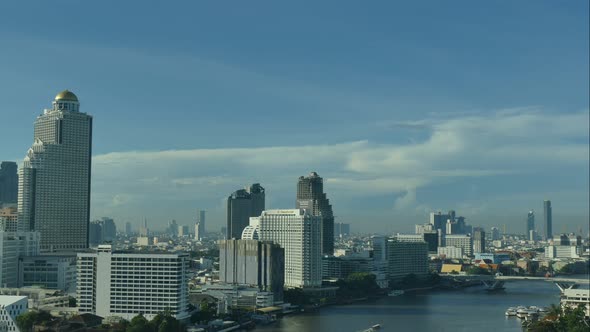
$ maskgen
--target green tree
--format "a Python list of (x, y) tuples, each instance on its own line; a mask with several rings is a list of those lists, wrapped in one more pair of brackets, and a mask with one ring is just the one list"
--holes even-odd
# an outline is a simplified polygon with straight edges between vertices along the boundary
[(154, 331), (151, 325), (147, 319), (142, 315), (144, 314), (139, 314), (132, 319), (126, 330), (126, 332), (154, 332)]
[(36, 311), (28, 311), (16, 317), (16, 323), (20, 331), (25, 332), (33, 331), (32, 330), (32, 328), (37, 318), (38, 314)]
[(585, 315), (585, 306), (581, 305), (576, 308), (567, 307), (563, 308), (553, 304), (546, 316), (542, 319), (535, 322), (527, 322), (523, 323), (523, 330), (527, 331), (544, 332), (586, 332), (590, 330), (590, 321)]
[(71, 307), (75, 307), (77, 306), (77, 302), (76, 298), (70, 296), (68, 299), (68, 306)]

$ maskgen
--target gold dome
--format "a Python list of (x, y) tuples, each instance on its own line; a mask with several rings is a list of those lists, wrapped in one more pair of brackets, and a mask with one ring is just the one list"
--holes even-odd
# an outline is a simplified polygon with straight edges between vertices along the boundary
[(64, 90), (56, 95), (55, 100), (56, 101), (62, 100), (65, 101), (73, 101), (78, 102), (78, 98), (77, 97), (74, 93), (68, 90)]

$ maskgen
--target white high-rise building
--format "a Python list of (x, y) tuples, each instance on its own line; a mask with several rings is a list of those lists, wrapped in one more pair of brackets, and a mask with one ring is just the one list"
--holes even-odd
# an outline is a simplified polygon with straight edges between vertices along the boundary
[(18, 296), (0, 295), (0, 331), (5, 332), (18, 332), (20, 331), (16, 323), (16, 317), (28, 311), (28, 298), (25, 296)]
[(287, 210), (271, 210), (263, 211), (260, 217), (250, 217), (250, 226), (255, 227), (260, 241), (272, 241), (285, 249), (285, 286), (298, 288), (321, 287), (322, 283), (322, 264), (321, 260), (322, 242), (321, 232), (322, 228), (322, 220), (320, 216), (314, 216), (305, 209), (289, 209)]
[(387, 256), (389, 268), (389, 277), (390, 281), (397, 282), (401, 280), (408, 275), (413, 274), (418, 278), (422, 278), (426, 277), (429, 271), (428, 268), (428, 244), (424, 241), (417, 242), (409, 241), (410, 242), (401, 241), (396, 238), (392, 238), (388, 240), (387, 246), (388, 254)]
[(468, 235), (458, 234), (452, 235), (445, 235), (445, 246), (450, 247), (450, 246), (462, 249), (464, 255), (468, 256), (472, 256), (473, 252), (473, 241), (472, 237)]
[(198, 210), (197, 213), (197, 219), (195, 223), (195, 240), (199, 241), (200, 240), (205, 236), (205, 211), (203, 210)]
[(129, 320), (140, 313), (150, 320), (157, 314), (167, 310), (178, 319), (188, 318), (188, 280), (187, 276), (189, 261), (189, 254), (112, 252), (110, 245), (100, 245), (96, 253), (79, 253), (77, 268), (78, 279), (77, 284), (77, 300), (80, 313), (92, 313), (103, 317), (112, 316), (119, 316)]
[(39, 255), (40, 236), (38, 232), (8, 232), (0, 231), (0, 287), (18, 287), (19, 265), (19, 257), (24, 256), (30, 256)]
[(80, 104), (76, 95), (66, 90), (59, 93), (55, 98), (52, 109), (46, 109), (43, 114), (38, 116), (34, 125), (34, 141), (25, 158), (23, 165), (19, 170), (18, 221), (20, 230), (34, 230), (41, 233), (41, 251), (64, 251), (88, 248), (90, 199), (92, 117), (79, 111)]

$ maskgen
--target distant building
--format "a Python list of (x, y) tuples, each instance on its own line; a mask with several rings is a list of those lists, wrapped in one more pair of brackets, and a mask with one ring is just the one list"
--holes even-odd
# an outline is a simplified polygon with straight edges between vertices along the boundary
[(324, 191), (323, 182), (323, 178), (319, 176), (316, 172), (311, 172), (309, 176), (304, 177), (304, 176), (299, 177), (297, 187), (296, 208), (301, 209), (307, 209), (313, 215), (322, 217), (322, 254), (327, 255), (332, 255), (334, 251), (334, 217), (332, 207)]
[(20, 332), (16, 322), (16, 318), (20, 315), (28, 311), (28, 299), (26, 296), (22, 296), (0, 295), (0, 331), (13, 332)]
[(510, 255), (505, 253), (475, 253), (475, 260), (489, 260), (494, 264), (500, 264), (505, 261), (510, 261), (511, 259)]
[(363, 272), (370, 273), (373, 269), (373, 258), (365, 257), (355, 257), (343, 256), (339, 257), (329, 256), (324, 256), (322, 259), (322, 275), (324, 279), (346, 279), (350, 274)]
[(18, 199), (19, 227), (24, 230), (35, 230), (41, 234), (41, 251), (68, 251), (88, 248), (88, 232), (90, 212), (91, 158), (92, 134), (92, 116), (79, 112), (80, 104), (75, 94), (67, 90), (58, 93), (52, 104), (52, 108), (44, 110), (43, 114), (38, 116), (34, 125), (34, 141), (24, 160), (23, 165), (19, 170), (19, 195)]
[(186, 225), (179, 225), (178, 228), (178, 234), (177, 232), (178, 237), (182, 237), (189, 236), (189, 227)]
[(178, 237), (179, 227), (176, 221), (177, 220), (172, 220), (168, 222), (168, 226), (167, 231), (168, 235), (172, 237)]
[(204, 210), (198, 210), (197, 213), (197, 219), (195, 223), (195, 240), (199, 241), (200, 240), (205, 236), (205, 225), (206, 220), (205, 216), (206, 214)]
[(474, 229), (473, 234), (473, 253), (482, 253), (486, 252), (486, 245), (485, 232), (482, 228), (478, 227)]
[(96, 246), (105, 242), (113, 242), (116, 238), (116, 225), (113, 219), (104, 217), (99, 220), (92, 221), (89, 225), (89, 244), (92, 246)]
[(498, 228), (496, 227), (492, 227), (491, 230), (491, 239), (492, 241), (499, 240), (500, 238), (500, 232)]
[(131, 236), (129, 235), (133, 234), (132, 224), (130, 222), (126, 222), (125, 225), (125, 232), (127, 236)]
[(529, 233), (529, 241), (537, 241), (538, 236), (536, 231), (534, 230), (530, 230)]
[(19, 273), (18, 287), (31, 287), (38, 286), (49, 289), (61, 290), (65, 292), (75, 292), (76, 280), (76, 254), (67, 254), (63, 255), (52, 255), (20, 256), (18, 265)]
[(2, 161), (0, 164), (0, 208), (3, 203), (17, 203), (18, 191), (18, 178), (17, 171), (18, 167), (16, 162)]
[(432, 232), (426, 232), (428, 233), (416, 234), (398, 234), (394, 236), (398, 241), (407, 242), (426, 242), (428, 246), (428, 252), (436, 252), (438, 245), (438, 233)]
[(284, 210), (271, 210), (263, 211), (260, 217), (250, 217), (250, 226), (255, 227), (260, 241), (272, 241), (285, 249), (285, 286), (297, 288), (322, 287), (321, 256), (321, 217), (312, 215), (309, 210), (297, 209), (288, 209)]
[(227, 239), (240, 239), (240, 237), (244, 228), (249, 225), (249, 217), (259, 217), (265, 206), (265, 189), (260, 184), (256, 183), (245, 189), (241, 189), (236, 191), (229, 196), (227, 202)]
[(17, 287), (18, 283), (19, 265), (19, 257), (24, 256), (30, 256), (39, 255), (40, 249), (40, 234), (37, 232), (8, 232), (0, 231), (0, 287)]
[(350, 224), (344, 223), (334, 223), (334, 233), (335, 237), (351, 236), (350, 235)]
[(542, 239), (546, 240), (550, 239), (553, 235), (552, 230), (552, 212), (551, 201), (546, 199), (543, 203), (544, 211), (544, 238)]
[(445, 235), (445, 246), (449, 247), (450, 246), (456, 247), (458, 248), (462, 248), (464, 255), (472, 257), (473, 251), (473, 240), (471, 236), (462, 234), (458, 234), (454, 235)]
[(149, 320), (159, 313), (167, 310), (178, 319), (184, 319), (189, 317), (188, 298), (188, 282), (187, 275), (189, 264), (189, 254), (113, 252), (110, 245), (100, 245), (96, 253), (78, 253), (77, 260), (77, 297), (78, 309), (80, 313), (92, 313), (103, 317), (116, 316), (129, 320), (141, 313)]
[(388, 252), (388, 256), (389, 276), (390, 282), (398, 282), (408, 275), (412, 274), (419, 278), (423, 278), (427, 276), (429, 272), (428, 265), (428, 246), (426, 242), (403, 242), (393, 238), (388, 240), (387, 246)]
[(565, 258), (580, 258), (582, 254), (583, 250), (582, 246), (570, 245), (552, 245), (545, 247), (545, 257), (550, 259)]
[(277, 244), (255, 240), (239, 240), (232, 239), (218, 241), (220, 253), (219, 270), (219, 281), (223, 283), (256, 287), (261, 291), (272, 292), (274, 297), (274, 301), (278, 302), (283, 300), (283, 288), (285, 276), (285, 250)]
[(436, 232), (436, 230), (432, 224), (428, 223), (429, 224), (416, 224), (415, 227), (415, 233), (418, 234), (422, 234), (426, 232), (432, 232), (432, 231)]
[(462, 248), (451, 246), (446, 246), (442, 247), (437, 247), (437, 252), (438, 256), (442, 256), (449, 259), (459, 259), (463, 258), (464, 252)]
[(535, 231), (535, 218), (534, 211), (532, 210), (530, 210), (527, 215), (526, 226), (526, 232), (527, 236), (529, 235), (531, 230)]

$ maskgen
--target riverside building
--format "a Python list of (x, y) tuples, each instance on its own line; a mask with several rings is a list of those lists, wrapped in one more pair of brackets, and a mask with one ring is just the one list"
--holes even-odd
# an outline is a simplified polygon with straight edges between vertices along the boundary
[(100, 245), (95, 253), (78, 253), (77, 258), (77, 300), (80, 313), (92, 313), (103, 317), (112, 316), (119, 316), (128, 320), (141, 313), (149, 320), (159, 313), (168, 310), (178, 319), (184, 319), (189, 316), (188, 305), (187, 273), (189, 262), (188, 254), (118, 252), (112, 252), (111, 245)]
[(33, 143), (24, 159), (23, 167), (19, 169), (18, 216), (19, 228), (23, 230), (35, 230), (41, 234), (41, 251), (68, 251), (88, 248), (90, 199), (92, 128), (92, 116), (80, 112), (80, 104), (76, 95), (66, 89), (56, 96), (51, 109), (47, 109), (35, 119)]
[(425, 241), (415, 242), (409, 242), (401, 241), (395, 238), (390, 238), (387, 243), (387, 255), (389, 270), (389, 276), (390, 282), (398, 282), (408, 275), (413, 274), (419, 278), (423, 278), (427, 276), (429, 271), (428, 264), (428, 245)]
[(321, 217), (312, 215), (309, 211), (301, 209), (290, 209), (286, 210), (271, 210), (263, 211), (260, 217), (250, 217), (250, 227), (244, 233), (251, 233), (262, 241), (272, 241), (285, 249), (285, 286), (295, 288), (306, 288), (321, 287), (322, 283), (321, 240)]

